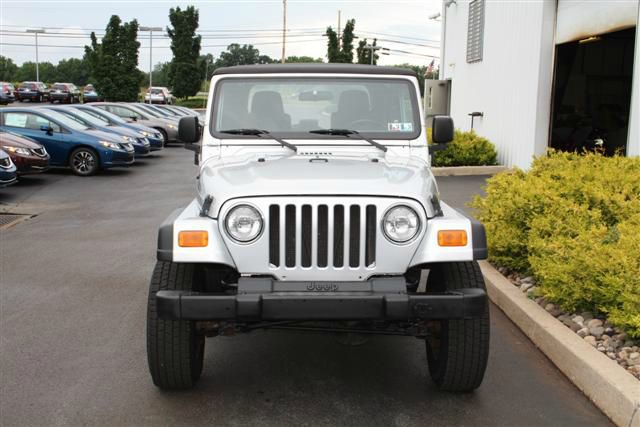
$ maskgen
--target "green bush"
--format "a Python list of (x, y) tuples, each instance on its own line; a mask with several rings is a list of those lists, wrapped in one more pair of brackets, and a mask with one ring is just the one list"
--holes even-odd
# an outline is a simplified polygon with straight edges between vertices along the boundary
[[(456, 130), (453, 141), (443, 150), (437, 151), (433, 154), (432, 162), (433, 166), (472, 166), (493, 165), (497, 164), (497, 153), (493, 144), (485, 138), (478, 136), (474, 131), (464, 132)], [(427, 129), (428, 144), (432, 144), (431, 133), (431, 129)]]
[(191, 97), (187, 99), (178, 99), (175, 104), (179, 106), (190, 108), (205, 108), (206, 106), (206, 98), (200, 97)]
[(551, 153), (535, 160), (529, 172), (520, 171), (498, 174), (489, 180), (485, 198), (476, 197), (472, 205), (478, 212), (478, 217), (486, 226), (491, 259), (496, 263), (526, 274), (533, 274), (538, 280), (542, 294), (567, 310), (590, 310), (606, 314), (613, 323), (628, 331), (631, 336), (640, 337), (640, 158), (606, 157), (594, 154)]

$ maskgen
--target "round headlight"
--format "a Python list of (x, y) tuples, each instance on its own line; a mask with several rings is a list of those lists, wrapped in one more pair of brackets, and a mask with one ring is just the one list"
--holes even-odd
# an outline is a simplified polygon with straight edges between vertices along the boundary
[(226, 229), (231, 238), (239, 242), (246, 243), (253, 241), (260, 235), (263, 225), (262, 217), (257, 209), (248, 205), (240, 205), (233, 208), (227, 215), (225, 222)]
[(387, 211), (383, 219), (383, 230), (386, 237), (396, 243), (405, 243), (413, 239), (417, 234), (420, 228), (420, 220), (415, 210), (407, 206), (396, 206)]

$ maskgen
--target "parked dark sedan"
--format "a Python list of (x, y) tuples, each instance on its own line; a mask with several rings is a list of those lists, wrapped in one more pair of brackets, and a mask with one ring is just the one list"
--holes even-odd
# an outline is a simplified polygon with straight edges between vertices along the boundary
[(0, 104), (3, 105), (9, 104), (15, 100), (15, 96), (14, 93), (15, 89), (13, 84), (8, 82), (0, 82)]
[(50, 156), (42, 145), (29, 138), (25, 137), (9, 132), (0, 131), (0, 149), (4, 150), (11, 158), (17, 169), (17, 173), (21, 175), (39, 173), (46, 171), (49, 167)]
[(0, 188), (5, 187), (14, 183), (17, 181), (17, 170), (10, 157), (10, 156), (1, 149), (0, 150)]
[(69, 166), (75, 174), (82, 176), (92, 175), (102, 168), (109, 168), (119, 166), (128, 166), (134, 163), (134, 149), (132, 145), (123, 141), (113, 134), (95, 130), (59, 112), (42, 108), (0, 108), (0, 130), (8, 131), (32, 138), (44, 146), (51, 157), (50, 162), (51, 166)]
[(15, 92), (15, 96), (16, 100), (22, 102), (26, 100), (30, 100), (32, 102), (43, 102), (49, 100), (49, 90), (44, 83), (40, 82), (30, 82), (26, 81), (28, 82), (23, 82)]
[(51, 103), (57, 102), (62, 103), (74, 103), (80, 101), (80, 91), (74, 84), (70, 83), (55, 83), (51, 88), (49, 98)]

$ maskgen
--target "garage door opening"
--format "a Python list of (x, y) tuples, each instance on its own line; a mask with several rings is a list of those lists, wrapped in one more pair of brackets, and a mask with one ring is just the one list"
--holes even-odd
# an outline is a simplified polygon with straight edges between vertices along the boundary
[(596, 150), (612, 156), (616, 152), (625, 154), (627, 145), (628, 123), (629, 124), (635, 36), (635, 27), (557, 46), (551, 135), (550, 146), (564, 151)]

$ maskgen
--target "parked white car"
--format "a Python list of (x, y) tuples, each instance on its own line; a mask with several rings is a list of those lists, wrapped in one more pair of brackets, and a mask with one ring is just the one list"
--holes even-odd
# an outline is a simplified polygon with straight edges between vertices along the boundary
[[(198, 154), (197, 197), (187, 206), (174, 211), (159, 229), (157, 263), (151, 279), (148, 304), (147, 343), (149, 367), (154, 384), (163, 389), (192, 388), (202, 372), (205, 338), (264, 329), (275, 329), (352, 334), (384, 334), (416, 337), (425, 341), (429, 372), (434, 382), (445, 391), (469, 391), (478, 387), (483, 379), (489, 351), (489, 314), (484, 282), (477, 260), (488, 257), (484, 226), (441, 201), (431, 169), (417, 77), (413, 72), (397, 68), (344, 64), (293, 64), (217, 68), (212, 79), (201, 145), (197, 116), (180, 118), (179, 138)], [(453, 139), (454, 126), (450, 117), (438, 116), (433, 119), (433, 142), (442, 146)]]
[(173, 104), (176, 98), (172, 95), (168, 88), (164, 87), (152, 87), (147, 90), (145, 97), (145, 102), (149, 103), (151, 99), (151, 103), (166, 104)]

